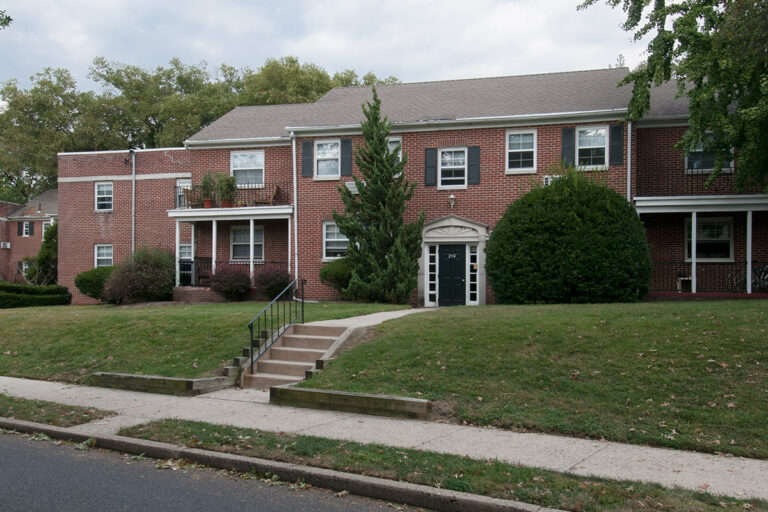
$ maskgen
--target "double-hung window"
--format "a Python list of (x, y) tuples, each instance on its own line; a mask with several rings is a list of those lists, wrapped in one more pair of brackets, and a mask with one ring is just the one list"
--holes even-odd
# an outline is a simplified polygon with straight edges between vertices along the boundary
[(95, 211), (107, 212), (113, 210), (113, 182), (95, 182)]
[(401, 137), (387, 137), (387, 147), (389, 152), (392, 153), (396, 152), (398, 156), (398, 160), (402, 161), (402, 141)]
[(265, 162), (264, 150), (254, 150), (252, 151), (245, 151), (231, 152), (230, 157), (230, 175), (234, 176), (238, 188), (264, 188)]
[(443, 189), (460, 188), (466, 188), (467, 184), (467, 148), (446, 148), (439, 150), (438, 161), (438, 166), (439, 188)]
[[(230, 242), (231, 260), (236, 261), (245, 262), (249, 261), (250, 257), (249, 243), (250, 239), (250, 226), (234, 226), (231, 230)], [(253, 249), (253, 254), (254, 260), (263, 261), (264, 257), (264, 233), (263, 226), (254, 226)]]
[(191, 194), (192, 187), (191, 178), (181, 178), (176, 180), (176, 208), (186, 208), (191, 206), (188, 200)]
[(315, 177), (318, 179), (337, 179), (340, 177), (341, 145), (341, 141), (337, 139), (335, 140), (319, 140), (315, 142)]
[[(685, 168), (686, 174), (710, 173), (714, 170), (716, 159), (716, 153), (713, 151), (705, 151), (703, 143), (699, 142), (696, 146), (689, 151), (685, 158)], [(733, 161), (723, 162), (721, 172), (730, 173), (733, 171)]]
[(110, 244), (96, 244), (94, 247), (94, 266), (98, 268), (99, 267), (108, 267), (113, 266), (113, 246)]
[(32, 222), (28, 221), (24, 221), (23, 224), (23, 237), (29, 237), (32, 235), (33, 231)]
[(329, 260), (339, 258), (345, 256), (348, 249), (349, 241), (347, 237), (342, 233), (333, 221), (323, 222), (323, 259)]
[(49, 219), (51, 220), (43, 221), (42, 224), (42, 237), (44, 240), (46, 231), (55, 223), (54, 219)]
[(585, 169), (602, 169), (607, 167), (608, 145), (608, 129), (606, 126), (594, 127), (578, 127), (576, 135), (576, 154), (578, 167)]
[(506, 144), (507, 157), (506, 170), (507, 174), (526, 173), (536, 172), (536, 130), (530, 130), (523, 131), (519, 130), (508, 130)]
[[(712, 218), (698, 217), (697, 221), (696, 252), (698, 262), (728, 262), (733, 261), (733, 219), (729, 217)], [(691, 230), (691, 220), (686, 218), (686, 239), (685, 254), (686, 260), (690, 262), (692, 241)]]

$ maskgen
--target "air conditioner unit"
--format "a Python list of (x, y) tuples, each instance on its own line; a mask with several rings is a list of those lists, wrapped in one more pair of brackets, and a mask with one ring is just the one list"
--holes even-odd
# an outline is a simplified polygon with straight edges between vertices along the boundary
[(543, 177), (543, 184), (544, 186), (548, 186), (552, 184), (555, 180), (562, 178), (562, 175), (546, 175), (544, 176)]
[(4, 242), (0, 242), (0, 249), (10, 249), (11, 247), (11, 243), (8, 241)]

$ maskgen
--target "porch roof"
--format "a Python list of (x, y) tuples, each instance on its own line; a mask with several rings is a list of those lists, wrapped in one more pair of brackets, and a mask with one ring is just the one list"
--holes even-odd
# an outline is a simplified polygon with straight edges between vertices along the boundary
[(192, 208), (174, 209), (168, 210), (168, 216), (183, 222), (208, 221), (216, 220), (226, 221), (256, 219), (288, 219), (293, 213), (293, 206), (289, 205), (279, 205), (275, 206), (238, 207), (230, 208)]
[(743, 194), (737, 195), (660, 196), (635, 197), (634, 202), (638, 214), (665, 213), (716, 212), (753, 211), (768, 211), (768, 194)]

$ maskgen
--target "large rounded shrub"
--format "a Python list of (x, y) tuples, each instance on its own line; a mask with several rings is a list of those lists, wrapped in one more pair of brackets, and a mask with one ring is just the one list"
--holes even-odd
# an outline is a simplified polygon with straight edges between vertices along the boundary
[(548, 186), (535, 189), (510, 205), (492, 233), (487, 246), (487, 274), (497, 300), (502, 303), (522, 303), (617, 302), (638, 300), (647, 292), (651, 269), (651, 263), (644, 228), (633, 207), (618, 193), (571, 171)]
[(115, 267), (100, 267), (85, 271), (77, 275), (75, 279), (75, 285), (81, 293), (98, 300), (103, 300), (104, 288), (106, 283), (109, 279)]
[(174, 256), (169, 252), (161, 249), (146, 248), (136, 251), (132, 259), (117, 266), (104, 286), (103, 300), (115, 304), (127, 304), (132, 303), (171, 300), (175, 283), (175, 263)]

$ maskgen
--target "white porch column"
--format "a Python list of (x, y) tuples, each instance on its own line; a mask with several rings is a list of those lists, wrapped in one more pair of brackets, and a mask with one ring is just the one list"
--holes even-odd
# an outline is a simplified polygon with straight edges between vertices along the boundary
[(747, 211), (746, 242), (746, 290), (747, 294), (752, 294), (752, 258), (753, 214), (752, 210)]
[(195, 230), (196, 222), (190, 223), (191, 229), (191, 254), (192, 264), (191, 285), (196, 286), (197, 282), (196, 281), (196, 264), (195, 259), (196, 261), (195, 240)]
[(697, 261), (697, 211), (692, 211), (691, 224), (691, 289), (692, 293), (696, 293), (697, 289), (697, 267), (696, 269)]
[[(291, 247), (292, 243), (291, 236), (291, 217), (287, 217), (288, 235), (288, 239), (287, 237), (288, 243), (288, 266), (287, 270), (290, 275), (291, 273)], [(295, 280), (295, 275), (294, 278)]]
[(250, 217), (249, 222), (249, 258), (249, 273), (252, 284), (253, 283), (254, 273), (254, 252), (253, 248), (254, 242), (254, 219)]
[(214, 275), (216, 271), (216, 265), (217, 251), (216, 253), (217, 245), (217, 222), (214, 218), (212, 221), (212, 262), (211, 271)]
[(180, 286), (180, 222), (177, 218), (176, 222), (175, 241), (175, 286)]

